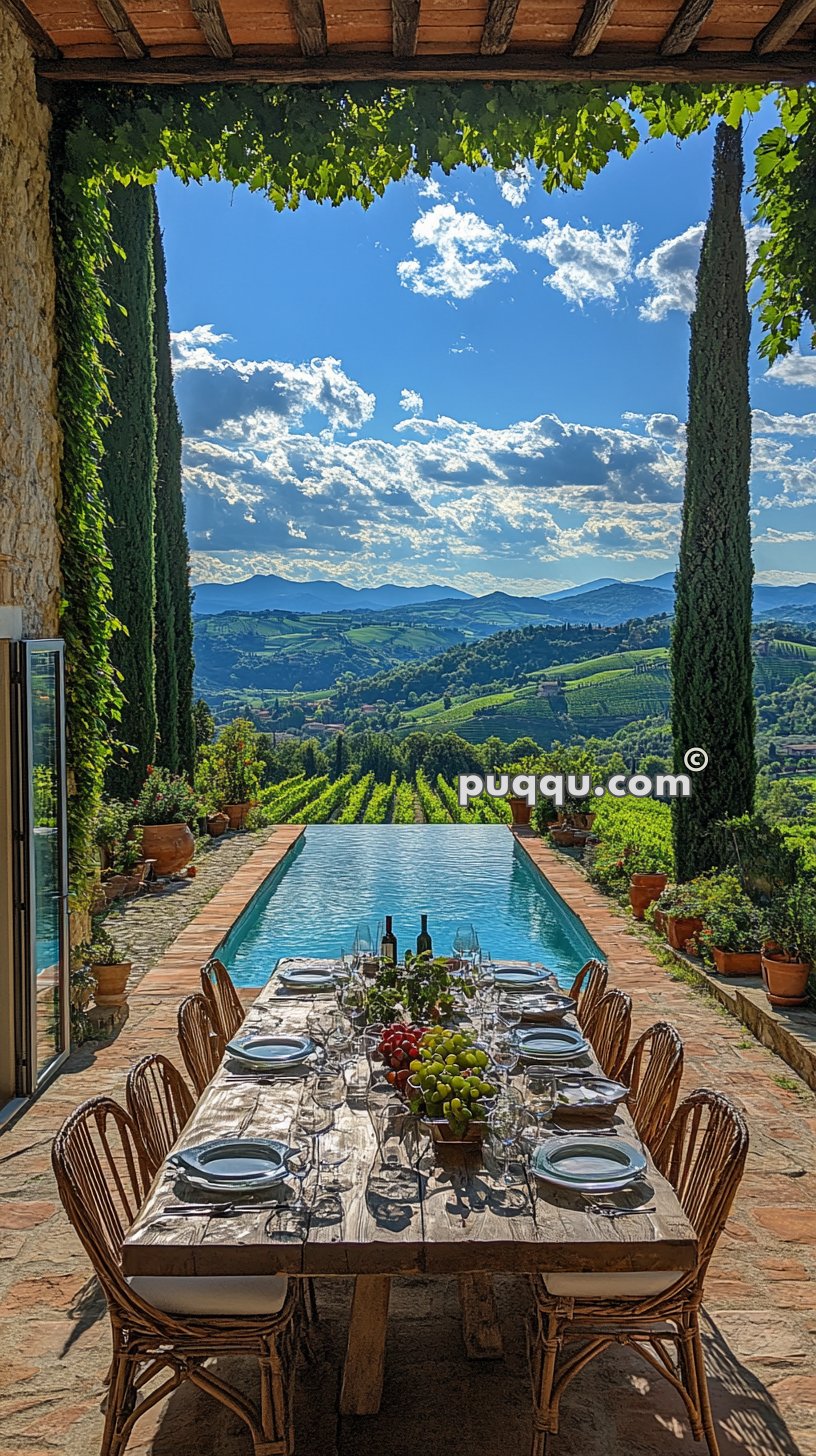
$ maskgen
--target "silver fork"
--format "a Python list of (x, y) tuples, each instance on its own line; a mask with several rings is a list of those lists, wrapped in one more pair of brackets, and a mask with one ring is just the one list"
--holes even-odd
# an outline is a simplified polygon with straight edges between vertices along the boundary
[(588, 1202), (589, 1210), (592, 1214), (610, 1219), (615, 1219), (623, 1217), (648, 1214), (656, 1212), (656, 1205), (652, 1205), (635, 1208), (628, 1207), (624, 1208), (619, 1207), (602, 1205), (594, 1202)]

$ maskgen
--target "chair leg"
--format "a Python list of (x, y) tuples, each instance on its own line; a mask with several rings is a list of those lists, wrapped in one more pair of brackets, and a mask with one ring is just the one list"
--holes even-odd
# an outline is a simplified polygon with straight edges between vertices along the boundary
[(131, 1412), (136, 1398), (135, 1381), (137, 1365), (119, 1350), (115, 1350), (108, 1375), (105, 1417), (100, 1456), (119, 1456), (124, 1447), (121, 1431), (122, 1424)]
[(698, 1390), (698, 1402), (700, 1413), (702, 1430), (711, 1456), (719, 1456), (719, 1449), (710, 1401), (701, 1334), (699, 1324), (699, 1312), (694, 1311), (691, 1334), (693, 1357)]
[(260, 1393), (260, 1408), (262, 1439), (255, 1441), (255, 1456), (291, 1456), (293, 1449), (293, 1372), (284, 1371), (278, 1350), (271, 1346), (267, 1355), (259, 1359)]
[(552, 1401), (557, 1357), (560, 1344), (560, 1333), (556, 1317), (551, 1314), (546, 1316), (547, 1324), (545, 1333), (542, 1314), (534, 1314), (531, 1318), (529, 1330), (529, 1350), (533, 1407), (533, 1429), (531, 1456), (545, 1456), (549, 1442), (549, 1433), (557, 1431), (558, 1417)]

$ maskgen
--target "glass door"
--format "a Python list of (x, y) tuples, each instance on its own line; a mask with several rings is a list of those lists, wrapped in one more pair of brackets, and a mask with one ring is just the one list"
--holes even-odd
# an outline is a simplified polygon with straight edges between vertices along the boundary
[(16, 684), (18, 689), (16, 776), (18, 788), (18, 928), (17, 947), (19, 1095), (29, 1095), (70, 1050), (68, 900), (63, 646), (62, 642), (28, 641), (17, 644)]

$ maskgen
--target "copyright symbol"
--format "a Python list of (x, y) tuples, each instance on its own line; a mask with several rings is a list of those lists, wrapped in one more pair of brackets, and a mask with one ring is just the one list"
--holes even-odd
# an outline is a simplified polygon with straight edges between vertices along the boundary
[(705, 749), (694, 747), (687, 750), (684, 755), (684, 764), (687, 770), (695, 773), (700, 772), (707, 767), (709, 760), (709, 756)]

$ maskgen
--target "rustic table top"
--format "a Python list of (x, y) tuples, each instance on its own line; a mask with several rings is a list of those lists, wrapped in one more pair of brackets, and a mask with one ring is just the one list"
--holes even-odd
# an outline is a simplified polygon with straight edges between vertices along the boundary
[[(507, 1195), (488, 1156), (425, 1144), (416, 1160), (413, 1197), (385, 1204), (370, 1183), (379, 1163), (376, 1135), (366, 1107), (344, 1103), (334, 1119), (352, 1134), (355, 1152), (344, 1171), (351, 1186), (341, 1195), (339, 1217), (310, 1219), (304, 1236), (291, 1241), (276, 1235), (268, 1207), (227, 1217), (161, 1217), (168, 1207), (190, 1198), (167, 1163), (160, 1172), (123, 1246), (124, 1272), (129, 1275), (242, 1275), (276, 1272), (319, 1276), (496, 1273), (500, 1272), (685, 1270), (695, 1266), (697, 1239), (673, 1191), (648, 1161), (649, 1213), (612, 1220), (593, 1214), (582, 1197), (528, 1176)], [(288, 1138), (302, 1091), (303, 1077), (280, 1077), (265, 1083), (234, 1078), (227, 1059), (200, 1099), (176, 1146), (192, 1147), (218, 1135)], [(255, 1026), (268, 1014), (283, 1018), (281, 1030), (306, 1032), (306, 1018), (316, 998), (287, 994), (274, 976), (261, 992), (250, 1014)], [(624, 1137), (633, 1130), (627, 1111), (619, 1110), (619, 1133)]]

